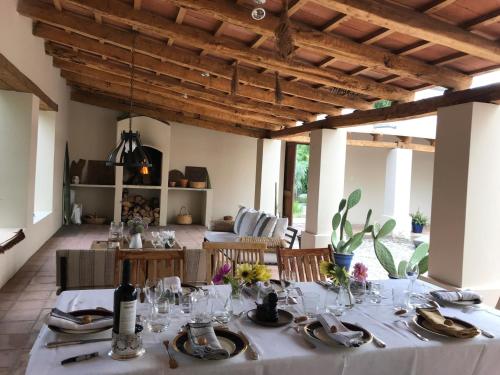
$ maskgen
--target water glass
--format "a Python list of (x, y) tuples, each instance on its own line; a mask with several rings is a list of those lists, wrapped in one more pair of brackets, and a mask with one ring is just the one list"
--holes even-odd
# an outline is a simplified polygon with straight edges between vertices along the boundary
[(192, 298), (191, 294), (186, 294), (184, 295), (180, 295), (179, 299), (179, 303), (181, 310), (182, 313), (188, 315), (191, 313), (192, 309)]
[(306, 316), (310, 317), (310, 318), (314, 317), (319, 313), (320, 296), (318, 293), (310, 292), (305, 292), (307, 293), (303, 293), (302, 299), (304, 312)]
[(381, 293), (382, 291), (382, 287), (380, 283), (371, 282), (370, 287), (370, 302), (373, 303), (377, 303), (377, 304), (381, 303), (382, 299)]
[(210, 317), (211, 309), (210, 303), (211, 299), (206, 291), (200, 290), (191, 294), (192, 300), (192, 316), (194, 322), (206, 323), (211, 321), (211, 315)]
[(212, 319), (219, 323), (227, 324), (230, 320), (232, 313), (232, 309), (230, 297), (229, 295), (224, 295), (216, 291), (215, 296), (212, 296), (211, 311)]
[(408, 290), (404, 290), (392, 289), (392, 293), (393, 307), (397, 309), (407, 309), (409, 306), (409, 301), (410, 293)]
[(124, 223), (122, 222), (111, 222), (110, 225), (108, 239), (108, 248), (110, 249), (114, 249), (118, 247), (120, 247), (120, 243), (123, 238)]
[(366, 290), (366, 282), (356, 282), (356, 284), (351, 284), (351, 291), (354, 297), (356, 305), (357, 304), (361, 304), (365, 300)]
[(153, 306), (152, 313), (149, 322), (149, 327), (151, 331), (151, 332), (158, 333), (165, 331), (168, 328), (170, 321), (168, 312), (160, 312), (160, 311), (157, 306)]
[(342, 316), (345, 310), (345, 307), (341, 300), (341, 298), (339, 298), (339, 294), (334, 292), (333, 290), (329, 290), (326, 295), (325, 298), (325, 308), (326, 312), (332, 313), (336, 316)]
[(415, 282), (419, 275), (419, 270), (418, 263), (416, 264), (409, 262), (408, 263), (405, 270), (406, 278), (410, 280), (410, 285), (409, 289), (410, 293), (413, 293), (414, 287)]

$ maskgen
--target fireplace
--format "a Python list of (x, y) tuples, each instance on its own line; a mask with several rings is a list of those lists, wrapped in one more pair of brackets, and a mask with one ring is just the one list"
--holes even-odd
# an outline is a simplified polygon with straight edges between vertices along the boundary
[(147, 146), (143, 146), (143, 149), (145, 152), (152, 165), (150, 168), (147, 168), (147, 174), (142, 173), (145, 172), (140, 168), (136, 168), (124, 167), (123, 172), (123, 185), (138, 185), (157, 186), (161, 186), (162, 176), (162, 160), (163, 156), (162, 152), (152, 147)]
[(126, 223), (135, 217), (139, 217), (148, 220), (150, 226), (158, 226), (160, 222), (160, 191), (156, 189), (123, 189), (121, 208), (122, 206), (121, 216), (121, 221)]

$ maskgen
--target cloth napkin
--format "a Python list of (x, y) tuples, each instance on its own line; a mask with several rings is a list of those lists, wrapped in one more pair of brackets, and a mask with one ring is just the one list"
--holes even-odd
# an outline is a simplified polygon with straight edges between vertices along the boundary
[(171, 276), (173, 277), (167, 277), (163, 278), (163, 284), (164, 288), (168, 289), (173, 290), (181, 291), (181, 282), (180, 278), (176, 276)]
[(113, 326), (113, 315), (95, 318), (89, 323), (85, 322), (82, 317), (76, 317), (68, 313), (62, 311), (56, 308), (53, 308), (50, 313), (47, 322), (48, 325), (64, 329), (75, 330), (85, 330), (94, 329), (109, 328)]
[(363, 342), (362, 337), (364, 332), (350, 330), (338, 319), (334, 315), (330, 313), (323, 313), (318, 316), (318, 320), (322, 325), (327, 335), (333, 340), (347, 347), (359, 347)]
[(229, 358), (230, 355), (228, 351), (222, 347), (215, 333), (211, 323), (189, 323), (187, 329), (188, 338), (194, 355), (205, 360), (216, 360)]
[(468, 290), (458, 291), (436, 290), (429, 293), (435, 298), (442, 301), (448, 302), (469, 301), (473, 301), (476, 303), (481, 303), (482, 299), (480, 295), (476, 292)]
[(439, 309), (433, 307), (431, 308), (417, 308), (416, 313), (423, 318), (432, 329), (449, 336), (461, 338), (471, 338), (476, 336), (480, 334), (480, 331), (476, 328), (467, 328), (450, 320), (442, 316)]

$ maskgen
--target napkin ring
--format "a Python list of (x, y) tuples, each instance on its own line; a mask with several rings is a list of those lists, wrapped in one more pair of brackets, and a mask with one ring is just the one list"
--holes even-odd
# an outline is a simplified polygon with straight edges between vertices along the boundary
[(126, 360), (136, 358), (142, 356), (145, 352), (143, 345), (142, 332), (144, 328), (140, 325), (136, 325), (135, 333), (131, 334), (119, 334), (112, 331), (112, 348), (108, 355), (115, 360)]

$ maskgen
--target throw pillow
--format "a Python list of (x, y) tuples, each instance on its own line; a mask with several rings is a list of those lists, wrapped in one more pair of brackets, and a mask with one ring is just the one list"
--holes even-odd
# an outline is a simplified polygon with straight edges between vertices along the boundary
[(238, 233), (244, 213), (248, 211), (249, 209), (243, 206), (240, 206), (240, 208), (236, 216), (234, 223), (233, 231), (235, 234), (239, 234)]
[(274, 229), (278, 220), (276, 217), (269, 215), (264, 215), (259, 217), (259, 219), (257, 223), (253, 232), (252, 236), (257, 237), (272, 237)]
[(243, 236), (248, 236), (252, 235), (253, 232), (257, 223), (257, 221), (260, 215), (260, 213), (256, 211), (252, 210), (247, 210), (249, 211), (244, 212), (242, 216), (241, 222), (238, 228), (238, 233), (237, 233), (240, 237)]
[(277, 221), (272, 237), (277, 238), (284, 239), (287, 230), (288, 224), (288, 218), (278, 218)]

